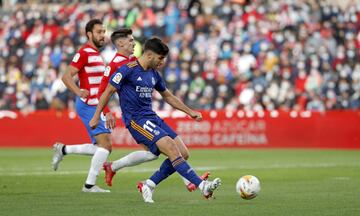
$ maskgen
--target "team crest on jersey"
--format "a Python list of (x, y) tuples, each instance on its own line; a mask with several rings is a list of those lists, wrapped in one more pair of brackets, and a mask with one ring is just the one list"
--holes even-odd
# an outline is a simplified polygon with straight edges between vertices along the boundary
[(76, 63), (76, 61), (77, 63), (80, 57), (80, 53), (76, 53), (72, 60), (72, 61)]
[(152, 84), (155, 85), (156, 83), (154, 77), (152, 77)]
[(160, 131), (158, 130), (154, 130), (154, 133), (157, 137), (160, 133)]
[(104, 75), (104, 76), (108, 77), (110, 73), (111, 68), (112, 67), (108, 66), (105, 68)]
[(117, 84), (119, 84), (122, 78), (122, 77), (121, 73), (117, 73), (113, 78), (112, 81), (116, 83)]

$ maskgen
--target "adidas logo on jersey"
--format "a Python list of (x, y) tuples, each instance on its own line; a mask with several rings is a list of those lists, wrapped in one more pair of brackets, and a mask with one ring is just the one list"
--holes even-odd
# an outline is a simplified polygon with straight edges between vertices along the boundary
[(142, 81), (142, 77), (141, 79), (140, 75), (137, 79), (137, 81)]

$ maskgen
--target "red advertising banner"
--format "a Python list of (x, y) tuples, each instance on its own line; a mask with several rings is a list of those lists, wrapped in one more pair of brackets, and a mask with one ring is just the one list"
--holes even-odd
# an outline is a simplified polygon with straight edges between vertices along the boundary
[[(203, 111), (204, 120), (200, 122), (196, 122), (180, 112), (159, 112), (160, 116), (178, 133), (189, 147), (200, 148), (239, 148), (244, 147), (249, 148), (327, 148), (360, 149), (360, 111), (332, 111), (323, 113), (301, 112), (280, 112), (276, 111), (268, 112), (247, 112), (241, 111)], [(0, 147), (50, 147), (54, 142), (58, 141), (68, 144), (78, 144), (91, 142), (80, 119), (72, 112), (65, 112), (59, 113), (51, 111), (41, 111), (26, 115), (9, 111), (0, 111)], [(138, 147), (122, 123), (118, 120), (118, 126), (112, 133), (114, 147)]]

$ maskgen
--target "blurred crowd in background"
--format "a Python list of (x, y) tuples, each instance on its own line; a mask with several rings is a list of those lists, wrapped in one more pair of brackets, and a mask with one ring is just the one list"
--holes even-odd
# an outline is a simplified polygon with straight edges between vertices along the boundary
[[(113, 0), (109, 2), (101, 1), (45, 1), (41, 4), (30, 1), (12, 1), (11, 8), (3, 6), (0, 10), (0, 110), (19, 110), (25, 112), (47, 109), (73, 109), (75, 96), (62, 84), (61, 77), (78, 48), (87, 40), (84, 30), (85, 23), (92, 18), (101, 18), (107, 28), (107, 36), (120, 27), (131, 27), (136, 40), (141, 44), (146, 39), (152, 36), (159, 36), (169, 45), (170, 51), (166, 64), (161, 71), (169, 89), (191, 107), (198, 109), (258, 110), (305, 110), (318, 111), (348, 109), (360, 109), (360, 1), (351, 1), (345, 8), (322, 0), (303, 1), (295, 0), (249, 1), (203, 0), (156, 1), (142, 0), (135, 1)], [(109, 40), (101, 54), (108, 63), (113, 56), (115, 51)], [(167, 110), (172, 108), (160, 101), (160, 95), (155, 93), (154, 110)], [(110, 103), (114, 108), (117, 103), (115, 99)]]

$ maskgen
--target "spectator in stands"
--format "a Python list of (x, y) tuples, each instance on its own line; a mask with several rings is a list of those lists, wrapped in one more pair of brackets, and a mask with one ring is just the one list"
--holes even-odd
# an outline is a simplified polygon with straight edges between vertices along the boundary
[[(164, 77), (173, 93), (194, 107), (201, 109), (228, 109), (269, 110), (277, 109), (290, 110), (308, 110), (360, 109), (360, 3), (355, 1), (343, 8), (326, 0), (295, 1), (233, 1), (198, 1), (160, 1), (156, 2), (141, 0), (139, 1), (124, 1), (120, 4), (100, 1), (82, 1), (72, 4), (64, 4), (57, 0), (52, 3), (36, 4), (24, 1), (8, 1), (0, 10), (0, 97), (0, 109), (31, 111), (50, 108), (59, 109), (73, 109), (74, 96), (66, 90), (59, 80), (63, 72), (63, 65), (69, 62), (77, 49), (86, 39), (83, 27), (90, 17), (101, 18), (110, 30), (123, 26), (131, 27), (137, 40), (141, 41), (153, 35), (161, 36), (169, 45), (171, 50), (164, 72)], [(109, 42), (102, 52), (104, 59), (110, 59), (115, 52)], [(155, 104), (158, 109), (173, 109), (156, 100)]]

